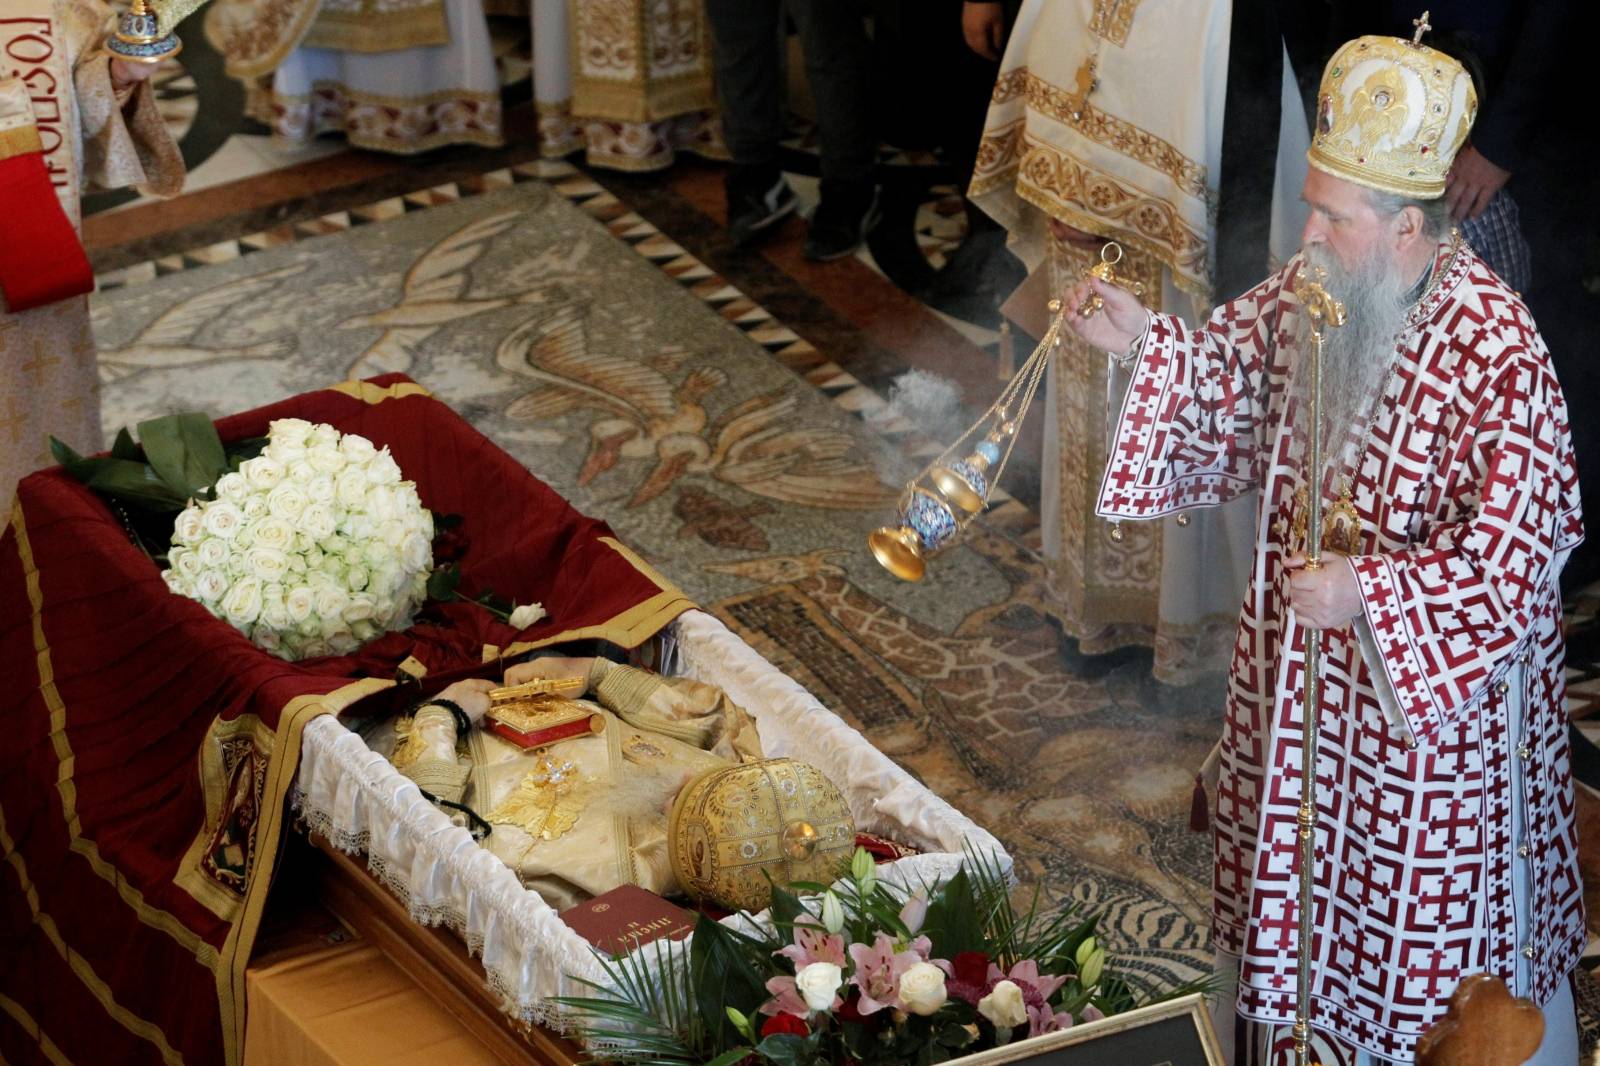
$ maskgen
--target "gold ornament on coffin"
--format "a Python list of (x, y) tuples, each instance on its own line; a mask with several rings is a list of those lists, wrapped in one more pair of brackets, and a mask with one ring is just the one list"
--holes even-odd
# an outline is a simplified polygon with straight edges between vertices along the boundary
[(522, 829), (537, 840), (554, 840), (563, 835), (575, 825), (583, 809), (583, 803), (574, 793), (577, 770), (570, 760), (557, 761), (553, 756), (543, 756), (514, 791), (485, 818), (489, 823), (514, 826)]
[(1478, 101), (1469, 75), (1458, 61), (1421, 43), (1421, 35), (1430, 28), (1425, 12), (1412, 40), (1380, 36), (1361, 37), (1342, 46), (1327, 64), (1319, 91), (1316, 122), (1308, 158), (1311, 165), (1327, 173), (1364, 186), (1404, 196), (1431, 200), (1443, 194), (1449, 168), (1473, 125)]
[[(907, 482), (897, 505), (897, 523), (881, 527), (868, 536), (868, 544), (878, 562), (893, 575), (909, 582), (923, 579), (928, 560), (956, 543), (969, 523), (987, 507), (1016, 443), (1017, 433), (1048, 368), (1049, 360), (1062, 343), (1066, 310), (1058, 298), (1048, 304), (1052, 319), (1042, 340), (985, 413), (945, 450)], [(1142, 295), (1142, 285), (1121, 279), (1114, 269), (1124, 253), (1116, 242), (1107, 242), (1101, 253), (1101, 262), (1086, 272), (1113, 284), (1128, 286), (1135, 295)], [(1088, 317), (1097, 312), (1104, 302), (1094, 293), (1076, 312)]]
[(670, 813), (669, 845), (675, 878), (689, 895), (733, 909), (759, 911), (770, 903), (771, 884), (783, 885), (796, 881), (832, 882), (848, 864), (854, 850), (855, 828), (847, 803), (834, 785), (815, 767), (785, 759), (773, 759), (744, 765), (719, 768), (698, 776), (680, 791)]

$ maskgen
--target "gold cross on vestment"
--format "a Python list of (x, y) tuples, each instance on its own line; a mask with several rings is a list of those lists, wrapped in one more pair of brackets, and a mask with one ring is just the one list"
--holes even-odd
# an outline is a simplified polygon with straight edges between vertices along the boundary
[(47, 354), (46, 347), (42, 341), (35, 340), (32, 347), (32, 358), (21, 364), (21, 369), (31, 377), (37, 385), (42, 383), (44, 371), (50, 366), (60, 362), (58, 357)]
[(12, 445), (20, 444), (22, 437), (22, 428), (24, 424), (24, 411), (19, 407), (16, 397), (12, 395), (7, 397), (7, 415), (0, 418), (0, 429), (9, 429)]
[(7, 341), (6, 337), (8, 332), (17, 328), (17, 323), (11, 315), (4, 312), (0, 312), (0, 354), (6, 353), (7, 347)]
[(1421, 47), (1421, 40), (1424, 33), (1431, 32), (1432, 28), (1429, 19), (1429, 11), (1424, 11), (1420, 18), (1412, 20), (1415, 28), (1414, 36), (1411, 43), (1413, 47)]
[(1074, 121), (1080, 120), (1089, 96), (1097, 86), (1096, 73), (1097, 62), (1095, 55), (1089, 55), (1076, 73), (1074, 90), (1068, 94), (1067, 101), (1068, 111)]

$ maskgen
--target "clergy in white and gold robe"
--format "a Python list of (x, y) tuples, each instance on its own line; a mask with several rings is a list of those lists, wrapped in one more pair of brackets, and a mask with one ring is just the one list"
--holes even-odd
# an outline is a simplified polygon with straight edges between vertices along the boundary
[[(1230, 2), (1215, 0), (1176, 3), (1132, 0), (1027, 0), (1019, 13), (996, 86), (968, 196), (1010, 232), (1010, 246), (1032, 271), (1048, 271), (1057, 292), (1098, 259), (1099, 244), (1055, 241), (1046, 228), (1051, 220), (1124, 248), (1121, 273), (1142, 283), (1147, 305), (1197, 323), (1211, 303), (1215, 201), (1228, 63)], [(1041, 517), (1044, 552), (1051, 563), (1054, 614), (1086, 654), (1099, 654), (1131, 643), (1154, 647), (1156, 677), (1175, 684), (1223, 665), (1249, 566), (1251, 500), (1189, 518), (1114, 529), (1092, 515), (1098, 479), (1127, 376), (1068, 337), (1066, 350), (1050, 365), (1047, 381)], [(1306, 129), (1298, 90), (1286, 62), (1273, 232), (1278, 261), (1292, 253), (1303, 212), (1295, 198), (1305, 169)]]
[[(181, 157), (163, 122), (148, 81), (114, 88), (103, 42), (115, 23), (111, 11), (97, 0), (0, 0), (0, 161), (22, 163), (18, 156), (39, 153), (59, 207), (75, 232), (80, 224), (80, 195), (85, 186), (108, 188), (135, 186), (154, 195), (175, 195), (185, 175)], [(0, 502), (8, 513), (18, 479), (52, 462), (47, 437), (53, 434), (84, 453), (102, 447), (95, 348), (89, 320), (87, 295), (75, 295), (17, 312), (0, 293)], [(15, 232), (19, 215), (34, 208), (14, 201), (0, 205), (0, 242), (22, 240)], [(41, 258), (58, 250), (39, 249), (31, 254)]]
[(207, 37), (224, 56), (226, 71), (246, 84), (246, 112), (272, 129), (275, 138), (291, 144), (305, 143), (324, 133), (343, 133), (350, 144), (372, 150), (412, 154), (451, 144), (502, 145), (503, 125), (499, 81), (482, 0), (214, 0), (206, 16)]

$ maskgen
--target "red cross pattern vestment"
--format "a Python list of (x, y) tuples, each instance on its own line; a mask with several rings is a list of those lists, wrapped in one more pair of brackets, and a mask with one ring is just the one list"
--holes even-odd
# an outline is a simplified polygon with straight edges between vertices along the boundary
[[(1583, 534), (1565, 401), (1527, 307), (1468, 248), (1441, 252), (1435, 284), (1411, 311), (1397, 340), (1397, 361), (1371, 416), (1369, 442), (1340, 459), (1361, 519), (1360, 551), (1353, 557), (1364, 613), (1353, 625), (1325, 631), (1318, 759), (1312, 1026), (1380, 1056), (1410, 1061), (1416, 1037), (1439, 1016), (1462, 976), (1491, 971), (1543, 1005), (1576, 963), (1585, 938), (1564, 695), (1559, 568)], [(1214, 933), (1218, 949), (1241, 957), (1239, 1012), (1254, 1021), (1291, 1022), (1296, 1008), (1297, 848), (1305, 630), (1288, 606), (1285, 568), (1302, 465), (1289, 389), (1300, 309), (1292, 290), (1299, 258), (1193, 330), (1170, 315), (1152, 315), (1101, 488), (1100, 515), (1139, 520), (1225, 501), (1259, 484), (1258, 550), (1231, 663), (1215, 822)], [(1532, 895), (1521, 923), (1512, 890), (1514, 864), (1526, 863)], [(1513, 819), (1512, 790), (1522, 793), (1522, 819)]]

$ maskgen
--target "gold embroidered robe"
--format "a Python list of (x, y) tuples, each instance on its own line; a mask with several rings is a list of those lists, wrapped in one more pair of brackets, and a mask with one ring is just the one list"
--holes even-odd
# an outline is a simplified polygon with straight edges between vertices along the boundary
[[(1215, 177), (1220, 157), (1231, 4), (1213, 0), (1178, 5), (1162, 0), (1027, 0), (1018, 16), (996, 85), (968, 195), (1010, 232), (1010, 246), (1032, 270), (1048, 271), (1055, 291), (1075, 282), (1097, 253), (1052, 240), (1046, 224), (1052, 218), (1122, 245), (1126, 255), (1118, 271), (1143, 282), (1146, 305), (1196, 321), (1210, 303)], [(1162, 523), (1123, 524), (1118, 538), (1093, 512), (1110, 437), (1128, 376), (1069, 336), (1048, 372), (1042, 498), (1043, 547), (1052, 567), (1054, 614), (1087, 655), (1135, 644), (1154, 647), (1157, 678), (1182, 684), (1225, 664), (1248, 571), (1253, 532), (1250, 501)], [(1293, 203), (1304, 171), (1304, 122), (1286, 127), (1280, 150), (1279, 196)], [(1288, 255), (1299, 228), (1288, 214), (1275, 229)]]
[[(110, 10), (98, 0), (0, 0), (0, 51), (9, 57), (0, 74), (0, 125), (10, 112), (38, 125), (61, 205), (76, 228), (80, 223), (79, 196), (84, 185), (102, 188), (133, 186), (153, 195), (173, 196), (182, 188), (183, 162), (160, 115), (148, 80), (119, 99), (111, 84), (107, 56), (99, 47), (114, 24)], [(19, 478), (52, 462), (46, 438), (52, 433), (83, 452), (102, 448), (95, 352), (85, 295), (13, 314), (0, 294), (0, 494), (8, 514)], [(0, 212), (0, 240), (6, 240), (5, 216)], [(27, 47), (7, 48), (25, 36)]]
[[(700, 772), (762, 758), (754, 722), (718, 688), (688, 679), (666, 678), (627, 666), (611, 666), (588, 699), (573, 701), (605, 717), (605, 730), (529, 752), (479, 727), (465, 740), (462, 762), (469, 766), (462, 801), (494, 827), (482, 845), (516, 872), (520, 880), (558, 911), (623, 884), (634, 884), (661, 895), (680, 894), (668, 853), (667, 813), (680, 788)], [(369, 742), (386, 755), (395, 742), (381, 730)]]

